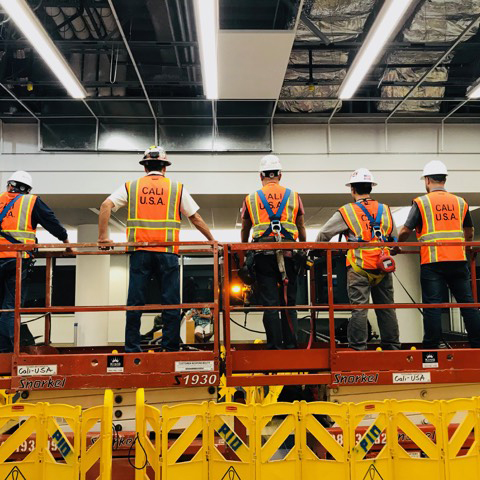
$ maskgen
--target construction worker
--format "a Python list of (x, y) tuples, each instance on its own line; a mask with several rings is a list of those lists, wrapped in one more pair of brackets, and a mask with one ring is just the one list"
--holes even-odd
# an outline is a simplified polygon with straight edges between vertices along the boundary
[[(350, 303), (356, 305), (368, 305), (371, 294), (374, 304), (394, 304), (394, 297), (392, 273), (385, 266), (393, 265), (393, 261), (388, 255), (388, 249), (381, 245), (384, 241), (396, 241), (397, 231), (389, 207), (372, 199), (371, 195), (372, 187), (377, 185), (371, 172), (364, 167), (354, 171), (347, 185), (350, 189), (354, 202), (345, 205), (336, 212), (321, 229), (316, 238), (316, 242), (326, 242), (336, 235), (345, 235), (349, 242), (378, 242), (380, 246), (373, 248), (369, 247), (347, 250), (347, 287)], [(394, 309), (377, 309), (376, 313), (381, 339), (381, 348), (388, 350), (400, 349), (398, 321)], [(368, 314), (366, 309), (353, 309), (347, 330), (349, 347), (356, 350), (366, 350), (368, 337)]]
[[(419, 242), (461, 242), (473, 240), (474, 230), (468, 204), (464, 199), (446, 191), (445, 186), (448, 173), (447, 168), (441, 161), (433, 160), (425, 165), (421, 179), (425, 181), (426, 195), (415, 198), (408, 217), (399, 235), (399, 241), (406, 241), (414, 229)], [(474, 303), (465, 248), (461, 246), (421, 246), (421, 282), (423, 303), (428, 304), (445, 302), (444, 293), (448, 287), (458, 303)], [(424, 308), (423, 312), (424, 330), (423, 345), (425, 349), (447, 348), (442, 339), (441, 308)], [(471, 346), (475, 348), (480, 348), (480, 314), (478, 308), (462, 308), (461, 312)]]
[[(306, 240), (306, 232), (304, 222), (304, 210), (299, 194), (280, 185), (282, 167), (276, 155), (266, 155), (261, 159), (259, 172), (263, 188), (245, 197), (242, 213), (241, 241), (247, 243), (252, 230), (252, 242), (266, 242)], [(259, 301), (264, 306), (274, 306), (287, 305), (292, 306), (296, 304), (297, 276), (291, 251), (279, 251), (259, 251), (255, 253), (254, 263)], [(296, 312), (292, 310), (283, 310), (280, 318), (278, 310), (268, 310), (264, 312), (263, 319), (267, 341), (267, 349), (296, 348)]]
[[(139, 163), (145, 168), (146, 176), (134, 181), (130, 181), (120, 187), (102, 203), (99, 216), (99, 234), (98, 243), (106, 245), (102, 249), (109, 249), (108, 243), (113, 243), (108, 236), (108, 224), (112, 211), (116, 212), (121, 207), (128, 206), (127, 237), (129, 242), (178, 242), (181, 224), (181, 214), (185, 215), (196, 228), (210, 241), (214, 239), (208, 227), (198, 212), (199, 207), (181, 183), (171, 180), (165, 176), (166, 168), (171, 165), (163, 148), (152, 146), (144, 152), (143, 158)], [(179, 246), (145, 247), (128, 248), (132, 253), (130, 257), (130, 275), (127, 306), (145, 306), (148, 286), (151, 277), (155, 275), (161, 282), (161, 303), (165, 305), (180, 304), (180, 285), (178, 256)], [(166, 351), (178, 351), (180, 342), (180, 310), (163, 310), (162, 349)], [(126, 311), (125, 352), (141, 352), (141, 336), (140, 332), (141, 318), (141, 311)]]
[[(0, 246), (15, 244), (36, 244), (36, 229), (39, 224), (54, 236), (64, 243), (69, 243), (67, 232), (55, 216), (53, 212), (38, 196), (30, 194), (33, 184), (31, 175), (24, 171), (15, 171), (7, 181), (7, 190), (0, 195)], [(2, 309), (13, 309), (15, 305), (16, 265), (16, 251), (2, 251), (0, 247), (0, 304)], [(0, 317), (0, 353), (12, 352), (14, 339), (14, 312), (1, 312)], [(22, 263), (22, 279), (25, 279), (33, 257), (31, 252), (24, 252)], [(72, 252), (68, 247), (65, 251)]]

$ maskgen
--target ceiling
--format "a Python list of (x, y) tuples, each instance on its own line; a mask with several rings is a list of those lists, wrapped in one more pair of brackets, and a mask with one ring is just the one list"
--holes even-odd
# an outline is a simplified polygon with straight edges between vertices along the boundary
[(156, 140), (172, 151), (269, 151), (271, 147), (271, 123), (320, 123), (477, 121), (480, 117), (479, 102), (466, 101), (466, 90), (480, 75), (480, 32), (480, 0), (420, 0), (415, 3), (404, 23), (352, 100), (340, 102), (336, 97), (339, 86), (383, 4), (380, 0), (219, 0), (219, 65), (221, 100), (207, 101), (204, 96), (193, 0), (28, 0), (30, 5), (87, 90), (88, 96), (85, 101), (70, 98), (12, 22), (0, 12), (0, 95), (0, 119), (5, 122), (39, 122), (43, 150), (139, 151)]

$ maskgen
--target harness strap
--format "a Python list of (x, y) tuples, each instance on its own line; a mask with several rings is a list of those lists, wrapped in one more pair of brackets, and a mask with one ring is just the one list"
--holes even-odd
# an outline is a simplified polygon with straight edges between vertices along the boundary
[[(381, 228), (381, 221), (384, 209), (384, 205), (379, 202), (378, 207), (376, 218), (373, 217), (363, 204), (361, 201), (355, 203), (363, 212), (366, 216), (370, 223), (371, 229), (377, 228)], [(381, 238), (384, 242), (387, 240), (382, 232)], [(359, 240), (364, 241), (360, 237)]]
[(379, 284), (385, 277), (386, 273), (372, 273), (365, 270), (358, 265), (353, 258), (353, 254), (350, 249), (347, 254), (347, 257), (350, 263), (350, 265), (356, 273), (362, 276), (367, 278), (371, 286), (375, 286)]
[[(281, 234), (286, 238), (293, 241), (293, 236), (284, 228), (280, 222), (283, 213), (291, 193), (291, 190), (287, 188), (285, 191), (282, 201), (279, 206), (276, 213), (274, 213), (263, 191), (258, 189), (257, 193), (269, 217), (270, 222), (279, 222)], [(265, 231), (260, 238), (268, 236), (272, 233), (272, 223)]]

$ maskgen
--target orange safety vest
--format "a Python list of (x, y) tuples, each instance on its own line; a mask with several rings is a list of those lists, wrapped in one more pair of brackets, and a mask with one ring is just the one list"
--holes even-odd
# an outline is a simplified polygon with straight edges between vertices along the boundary
[[(2, 231), (24, 244), (31, 243), (36, 243), (36, 230), (32, 226), (32, 213), (37, 197), (36, 195), (23, 195), (15, 203), (5, 217), (2, 223)], [(5, 192), (0, 195), (0, 212), (15, 197), (20, 194)], [(0, 251), (0, 258), (15, 258), (17, 253), (13, 251)], [(0, 246), (13, 244), (0, 235)], [(27, 257), (28, 253), (22, 253), (23, 258)]]
[[(349, 229), (360, 241), (371, 242), (383, 242), (376, 238), (372, 238), (372, 231), (369, 219), (358, 205), (354, 203), (349, 203), (340, 208), (339, 211), (343, 218)], [(364, 247), (363, 248), (353, 249), (349, 250), (347, 256), (347, 267), (354, 261), (356, 265), (365, 270), (374, 270), (378, 268), (377, 263), (380, 256), (387, 249), (384, 247), (373, 247), (368, 248)], [(380, 229), (384, 237), (390, 237), (393, 230), (393, 222), (390, 208), (384, 204), (383, 211), (380, 222)], [(379, 202), (372, 200), (368, 200), (362, 204), (375, 220), (379, 207)]]
[[(468, 211), (468, 203), (462, 198), (446, 191), (435, 191), (414, 199), (420, 211), (422, 219), (422, 228), (416, 231), (418, 241), (423, 242), (443, 241), (454, 242), (464, 242), (465, 240), (463, 225), (464, 220)], [(428, 247), (421, 247), (421, 264), (449, 261), (466, 261), (466, 255), (464, 246), (434, 246)]]
[[(181, 183), (172, 181), (160, 175), (148, 175), (135, 181), (126, 183), (128, 199), (127, 237), (129, 242), (178, 242), (181, 223), (181, 216), (180, 209), (183, 186)], [(166, 247), (129, 247), (128, 250), (143, 250), (178, 254), (180, 246), (170, 246)]]
[[(253, 239), (258, 239), (263, 236), (271, 224), (268, 214), (257, 192), (247, 195), (245, 201), (253, 224), (252, 233)], [(296, 224), (299, 206), (299, 198), (298, 193), (291, 191), (280, 220), (282, 227), (296, 240), (298, 237), (298, 230)], [(286, 188), (276, 183), (271, 182), (261, 188), (273, 212), (276, 213), (283, 199)], [(274, 236), (273, 231), (268, 236)]]

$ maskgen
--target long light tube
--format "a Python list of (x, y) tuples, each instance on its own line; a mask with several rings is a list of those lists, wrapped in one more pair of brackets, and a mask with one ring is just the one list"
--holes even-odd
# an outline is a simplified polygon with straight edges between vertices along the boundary
[(73, 72), (67, 62), (61, 54), (25, 0), (0, 0), (0, 4), (6, 13), (21, 31), (54, 74), (73, 98), (86, 98), (86, 92), (82, 85)]
[(468, 98), (472, 99), (476, 99), (480, 97), (480, 79), (479, 79), (468, 89), (466, 94)]
[(218, 99), (218, 76), (217, 53), (218, 10), (218, 0), (195, 0), (195, 13), (197, 21), (197, 28), (201, 58), (203, 82), (205, 94), (208, 99)]
[(339, 90), (338, 98), (342, 99), (350, 99), (353, 95), (378, 57), (395, 30), (401, 20), (414, 0), (386, 0), (371, 28), (362, 46), (356, 56)]

